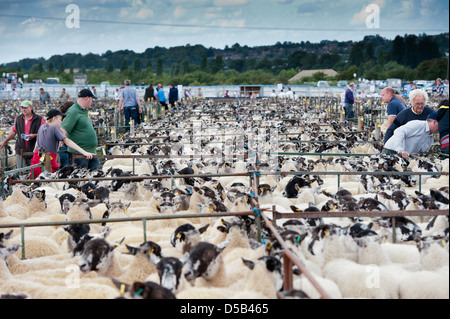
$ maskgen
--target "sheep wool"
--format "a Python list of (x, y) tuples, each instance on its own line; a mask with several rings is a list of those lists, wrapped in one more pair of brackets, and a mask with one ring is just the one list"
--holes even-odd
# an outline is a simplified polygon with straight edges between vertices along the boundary
[(388, 272), (384, 271), (380, 267), (373, 265), (360, 265), (352, 261), (344, 259), (337, 259), (331, 261), (324, 266), (324, 277), (334, 281), (340, 289), (343, 298), (358, 298), (381, 299), (399, 299), (399, 286), (394, 276)]

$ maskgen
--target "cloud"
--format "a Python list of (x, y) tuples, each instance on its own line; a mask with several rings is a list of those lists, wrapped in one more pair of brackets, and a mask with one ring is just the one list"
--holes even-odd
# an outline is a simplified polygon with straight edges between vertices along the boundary
[(245, 20), (225, 20), (220, 23), (220, 26), (225, 27), (243, 27), (245, 24)]
[(142, 19), (146, 18), (155, 16), (154, 15), (154, 12), (152, 10), (143, 8), (144, 9), (142, 9), (137, 13), (137, 17), (140, 18), (144, 18)]
[(245, 5), (247, 2), (247, 0), (215, 0), (214, 3), (214, 4), (219, 6), (236, 5)]
[[(367, 6), (364, 6), (361, 10), (360, 12), (356, 13), (353, 17), (351, 21), (352, 24), (359, 24), (365, 22), (368, 15), (368, 12), (366, 12)], [(376, 5), (380, 8), (384, 6), (384, 0), (376, 0), (371, 3), (371, 4)]]
[(180, 7), (176, 7), (173, 13), (173, 15), (176, 19), (177, 18), (184, 14), (184, 9), (183, 9)]

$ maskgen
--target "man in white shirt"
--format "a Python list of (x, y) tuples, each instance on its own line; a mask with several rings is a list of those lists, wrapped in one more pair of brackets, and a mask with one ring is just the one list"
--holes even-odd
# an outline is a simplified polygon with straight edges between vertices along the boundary
[(294, 94), (291, 90), (291, 88), (288, 88), (288, 92), (286, 94), (286, 98), (292, 100), (294, 100)]
[(428, 152), (434, 141), (434, 134), (438, 133), (439, 125), (437, 119), (437, 112), (432, 112), (428, 117), (426, 121), (418, 120), (411, 121), (396, 129), (393, 136), (385, 143), (383, 153), (392, 154), (397, 154), (405, 158), (409, 157), (410, 154), (417, 153)]

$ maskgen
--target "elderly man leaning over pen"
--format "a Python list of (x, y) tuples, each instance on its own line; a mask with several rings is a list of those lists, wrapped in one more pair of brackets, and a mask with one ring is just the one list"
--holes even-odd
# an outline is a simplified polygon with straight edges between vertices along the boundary
[(392, 123), (388, 128), (385, 134), (384, 143), (385, 143), (391, 138), (395, 131), (395, 130), (404, 125), (410, 121), (416, 120), (420, 120), (425, 121), (430, 113), (435, 112), (431, 107), (427, 106), (428, 101), (428, 97), (427, 93), (419, 89), (411, 91), (409, 98), (412, 106), (400, 112), (395, 118)]
[(394, 134), (385, 144), (382, 152), (388, 154), (397, 154), (405, 158), (409, 158), (410, 154), (428, 152), (434, 141), (434, 134), (438, 133), (438, 129), (437, 112), (433, 112), (428, 117), (426, 121), (418, 120), (411, 121), (397, 129)]

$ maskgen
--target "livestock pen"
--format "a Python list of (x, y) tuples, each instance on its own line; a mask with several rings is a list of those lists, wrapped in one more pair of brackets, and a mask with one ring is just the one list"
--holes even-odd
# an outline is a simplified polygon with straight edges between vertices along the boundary
[[(334, 245), (351, 246), (352, 261), (361, 259), (368, 249), (374, 248), (366, 236), (350, 238), (350, 227), (368, 227), (367, 234), (388, 235), (389, 241), (405, 251), (420, 245), (413, 253), (414, 262), (422, 262), (416, 255), (421, 251), (427, 254), (425, 236), (443, 234), (437, 241), (447, 241), (440, 223), (445, 222), (448, 211), (424, 206), (423, 197), (432, 188), (448, 180), (448, 161), (435, 159), (434, 164), (421, 155), (406, 162), (396, 162), (379, 154), (376, 150), (380, 136), (373, 139), (373, 134), (364, 121), (341, 122), (339, 109), (333, 113), (323, 99), (323, 109), (313, 106), (300, 111), (307, 104), (270, 101), (202, 101), (199, 107), (185, 102), (186, 109), (169, 110), (171, 118), (155, 120), (131, 127), (130, 134), (117, 133), (124, 127), (118, 127), (111, 113), (99, 112), (90, 116), (104, 118), (107, 125), (97, 127), (102, 146), (98, 155), (102, 163), (102, 170), (59, 178), (54, 174), (44, 174), (43, 179), (7, 179), (9, 194), (3, 204), (8, 209), (1, 224), (4, 229), (19, 229), (12, 242), (21, 244), (23, 261), (38, 259), (30, 244), (37, 234), (46, 234), (60, 245), (67, 235), (59, 226), (90, 225), (98, 233), (100, 224), (112, 227), (111, 241), (118, 245), (117, 258), (130, 263), (119, 240), (123, 237), (128, 247), (150, 240), (157, 242), (169, 256), (182, 257), (169, 244), (167, 232), (189, 219), (195, 227), (210, 226), (204, 234), (204, 240), (219, 245), (227, 238), (231, 243), (223, 253), (228, 277), (235, 287), (242, 287), (238, 281), (244, 273), (251, 277), (251, 272), (242, 268), (241, 258), (252, 258), (255, 264), (263, 249), (264, 255), (275, 256), (282, 261), (285, 294), (276, 295), (276, 289), (264, 296), (272, 298), (287, 296), (290, 289), (306, 289), (311, 285), (318, 289), (307, 290), (309, 295), (321, 298), (360, 297), (383, 298), (369, 290), (357, 296), (331, 281), (323, 272), (335, 260), (325, 253)], [(126, 187), (110, 189), (110, 200), (93, 208), (91, 219), (61, 214), (57, 199), (71, 185), (111, 186), (118, 182), (128, 182)], [(29, 191), (32, 184), (34, 190), (47, 190), (46, 207), (33, 213), (13, 211), (10, 199), (22, 197), (19, 190)], [(219, 229), (225, 230), (237, 220), (231, 216), (239, 216), (239, 220), (251, 220), (257, 235), (248, 239), (253, 248), (236, 248), (235, 232), (220, 234)], [(409, 207), (397, 208), (392, 200), (382, 197), (393, 193), (392, 181), (408, 194)], [(120, 213), (122, 218), (103, 218), (104, 207), (120, 199), (132, 205)], [(208, 285), (207, 281), (201, 281), (183, 291), (178, 296), (201, 296), (201, 285)], [(357, 212), (338, 194), (343, 189), (350, 190), (359, 208)], [(184, 192), (192, 205), (181, 208), (164, 198), (181, 198)], [(214, 296), (238, 296), (215, 287), (208, 291)], [(375, 201), (378, 195), (380, 209), (363, 206), (365, 199)], [(206, 193), (209, 186), (218, 204), (207, 201)], [(156, 186), (158, 180), (170, 194), (161, 193)], [(321, 145), (328, 144), (333, 147), (316, 153)], [(402, 290), (385, 296), (404, 297)], [(268, 133), (272, 129), (273, 135), (255, 134), (258, 129)], [(128, 172), (123, 175), (112, 175), (113, 170)], [(182, 173), (185, 166), (194, 169), (189, 173)], [(304, 225), (289, 226), (294, 220)], [(392, 183), (374, 182), (383, 178)], [(82, 192), (73, 190), (74, 195), (84, 196)], [(412, 217), (415, 222), (407, 223), (406, 217)], [(407, 280), (397, 283), (403, 288)], [(293, 273), (296, 267), (303, 275)], [(306, 109), (312, 114), (305, 119)], [(345, 137), (339, 138), (339, 133), (346, 133)], [(249, 287), (256, 287), (254, 283), (248, 282)], [(321, 100), (309, 99), (313, 104)], [(43, 280), (33, 277), (32, 282)], [(424, 165), (431, 165), (430, 172)], [(356, 140), (349, 139), (353, 133)], [(416, 170), (407, 171), (406, 166)], [(437, 202), (440, 208), (446, 205)]]
[[(443, 210), (429, 210), (425, 211), (421, 210), (400, 212), (396, 211), (371, 211), (365, 212), (361, 211), (353, 212), (349, 211), (319, 212), (303, 212), (299, 213), (287, 212), (278, 212), (274, 206), (270, 209), (264, 209), (260, 207), (258, 202), (259, 176), (271, 174), (301, 174), (290, 172), (279, 172), (273, 173), (255, 171), (237, 174), (197, 175), (154, 176), (148, 177), (143, 176), (127, 177), (116, 177), (115, 179), (119, 180), (124, 179), (141, 181), (144, 179), (177, 179), (193, 177), (248, 176), (250, 182), (252, 182), (252, 188), (253, 192), (252, 201), (253, 210), (245, 212), (221, 213), (195, 214), (180, 214), (140, 217), (135, 217), (89, 220), (83, 220), (56, 222), (49, 222), (10, 224), (1, 224), (0, 228), (20, 228), (22, 241), (22, 258), (25, 259), (25, 228), (31, 227), (55, 226), (89, 224), (103, 224), (136, 221), (141, 221), (143, 228), (143, 241), (147, 242), (147, 222), (160, 219), (199, 218), (211, 218), (235, 216), (254, 215), (258, 220), (258, 237), (261, 242), (261, 221), (264, 221), (265, 227), (271, 230), (273, 237), (283, 246), (284, 276), (284, 291), (290, 291), (293, 287), (293, 282), (292, 265), (296, 265), (318, 291), (323, 298), (331, 298), (328, 294), (314, 279), (305, 266), (302, 260), (297, 257), (286, 244), (284, 240), (279, 233), (277, 228), (273, 226), (280, 219), (307, 218), (351, 217), (355, 218), (370, 217), (392, 218), (392, 227), (395, 228), (395, 217), (404, 216), (430, 216), (447, 215), (449, 211)], [(42, 182), (46, 183), (57, 182), (65, 182), (65, 180), (57, 180), (47, 179), (48, 180), (11, 181), (11, 183), (26, 182), (31, 183)], [(91, 178), (89, 179), (79, 179), (71, 180), (72, 182), (85, 181), (95, 182), (98, 181), (111, 180), (114, 178)], [(317, 175), (331, 175), (336, 174), (336, 172), (314, 172)], [(337, 175), (349, 174), (347, 175), (362, 174), (359, 172), (345, 172)], [(416, 175), (436, 175), (436, 173), (431, 173), (421, 172)], [(269, 211), (272, 215), (272, 219), (269, 219), (266, 215)], [(377, 172), (363, 172), (363, 174), (374, 174)], [(394, 230), (393, 242), (396, 242)], [(313, 172), (301, 172), (303, 174), (308, 174)], [(448, 173), (440, 173), (438, 174), (448, 175)], [(397, 174), (393, 172), (389, 174)]]

